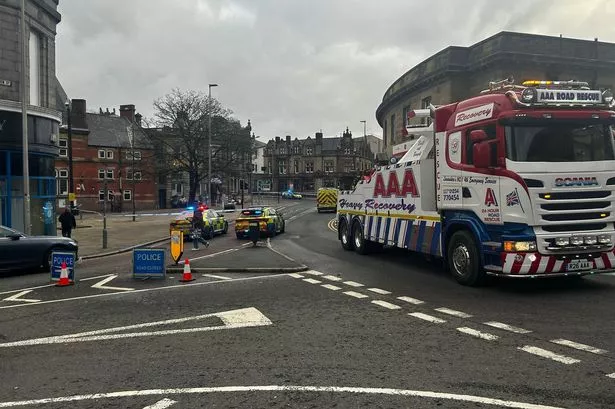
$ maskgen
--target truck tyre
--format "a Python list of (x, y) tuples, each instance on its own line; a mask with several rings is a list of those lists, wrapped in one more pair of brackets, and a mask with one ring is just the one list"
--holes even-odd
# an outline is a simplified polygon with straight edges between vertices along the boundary
[(462, 285), (475, 286), (481, 285), (484, 281), (486, 275), (481, 265), (479, 253), (472, 234), (466, 230), (462, 230), (454, 233), (448, 242), (447, 255), (449, 270), (457, 281)]
[(353, 243), (349, 227), (348, 229), (348, 224), (346, 220), (342, 219), (339, 223), (340, 239), (343, 249), (349, 251), (353, 250)]
[(368, 242), (364, 238), (363, 230), (359, 221), (354, 221), (352, 225), (352, 244), (355, 250), (358, 254), (365, 255), (369, 253)]

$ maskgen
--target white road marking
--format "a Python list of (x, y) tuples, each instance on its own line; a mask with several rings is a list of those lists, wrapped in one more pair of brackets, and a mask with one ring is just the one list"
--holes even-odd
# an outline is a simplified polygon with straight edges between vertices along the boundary
[(165, 398), (161, 400), (152, 405), (142, 408), (145, 409), (165, 409), (170, 407), (176, 403), (178, 403), (176, 401), (166, 398)]
[(499, 337), (499, 336), (488, 333), (483, 332), (466, 327), (460, 327), (455, 329), (459, 330), (458, 331), (478, 338), (490, 341), (494, 341), (500, 338)]
[(324, 284), (321, 286), (330, 290), (336, 291), (341, 289), (341, 287), (336, 286), (329, 284)]
[(46, 284), (48, 285), (44, 285), (32, 287), (23, 288), (14, 290), (10, 290), (2, 292), (0, 292), (0, 295), (7, 294), (24, 291), (27, 290), (33, 290), (43, 288), (52, 287), (56, 285), (54, 284)]
[(397, 305), (380, 300), (374, 300), (370, 302), (373, 304), (375, 304), (385, 308), (393, 310), (400, 309), (401, 309), (401, 307)]
[(492, 327), (504, 330), (515, 333), (523, 334), (527, 334), (532, 332), (532, 331), (517, 327), (512, 326), (504, 323), (492, 321), (493, 322), (485, 322), (484, 324)]
[(422, 304), (425, 302), (411, 297), (403, 296), (399, 296), (401, 297), (397, 297), (397, 299), (413, 304), (417, 305)]
[(323, 275), (323, 273), (316, 271), (312, 270), (308, 270), (303, 273), (317, 276), (319, 276)]
[(360, 283), (352, 281), (345, 281), (344, 284), (345, 284), (352, 287), (363, 287), (364, 285)]
[(352, 291), (346, 291), (348, 292), (344, 292), (344, 294), (357, 298), (361, 299), (364, 298), (368, 298), (368, 296), (361, 293), (356, 292)]
[[(73, 334), (40, 338), (26, 340), (6, 343), (0, 343), (0, 348), (40, 345), (47, 344), (72, 343), (142, 337), (181, 334), (250, 327), (265, 326), (272, 325), (271, 321), (258, 310), (255, 308), (252, 307), (236, 310), (168, 320), (105, 329)], [(202, 319), (211, 317), (217, 317), (221, 319), (224, 325), (191, 328), (184, 329), (114, 334), (118, 332), (133, 329), (174, 324)]]
[[(231, 248), (233, 249), (229, 249), (214, 253), (202, 256), (190, 258), (191, 257), (187, 257), (190, 261), (191, 262), (198, 260), (203, 259), (214, 257), (218, 255), (224, 254), (237, 251), (240, 249), (238, 248)], [(185, 263), (184, 259), (177, 264), (183, 264)], [(249, 244), (253, 244), (251, 243), (246, 243)]]
[(161, 396), (194, 394), (264, 392), (293, 392), (324, 393), (328, 394), (335, 393), (347, 395), (383, 395), (445, 400), (449, 401), (466, 402), (516, 409), (565, 409), (560, 407), (542, 405), (477, 396), (454, 394), (453, 393), (389, 388), (374, 388), (330, 386), (282, 385), (254, 385), (250, 386), (230, 386), (160, 389), (138, 390), (129, 390), (113, 392), (78, 395), (28, 400), (5, 402), (0, 402), (0, 408), (20, 406), (31, 406), (45, 404), (53, 404), (73, 402), (151, 396)]
[(436, 308), (435, 311), (436, 311), (453, 316), (455, 316), (461, 318), (470, 318), (473, 316), (472, 315), (459, 311), (451, 309), (444, 307), (439, 307), (441, 308)]
[(372, 292), (384, 295), (392, 294), (389, 291), (377, 288), (368, 288), (367, 290)]
[(25, 302), (34, 303), (42, 301), (40, 300), (35, 299), (19, 298), (21, 297), (33, 291), (34, 290), (25, 290), (23, 291), (15, 294), (9, 297), (3, 299), (3, 301), (10, 301)]
[(311, 284), (320, 284), (322, 281), (317, 280), (309, 278), (306, 278), (302, 280)]
[(324, 278), (331, 281), (342, 281), (342, 278), (335, 276), (331, 275), (327, 275), (322, 277)]
[(442, 319), (426, 314), (418, 312), (413, 312), (415, 313), (410, 313), (407, 315), (417, 318), (430, 322), (439, 324), (441, 323), (445, 323), (446, 321)]
[(580, 360), (562, 355), (554, 353), (548, 350), (532, 346), (527, 345), (523, 347), (518, 347), (518, 349), (535, 355), (568, 365), (577, 363), (581, 362)]
[(88, 277), (77, 280), (79, 281), (87, 281), (96, 279), (105, 278), (114, 275), (113, 273), (109, 273), (111, 274), (99, 275), (101, 276)]
[(106, 286), (105, 284), (109, 282), (118, 277), (118, 275), (112, 275), (98, 282), (91, 286), (93, 288), (101, 289), (105, 289), (119, 291), (133, 291), (136, 289), (132, 288), (118, 287)]
[(304, 278), (304, 276), (300, 274), (296, 273), (289, 273), (288, 275), (294, 278)]
[(570, 347), (575, 349), (592, 353), (597, 354), (605, 354), (609, 351), (603, 349), (597, 348), (584, 344), (579, 343), (564, 339), (557, 339), (549, 341), (556, 344)]
[(226, 280), (230, 280), (233, 278), (218, 275), (210, 274), (202, 274), (202, 276), (207, 277), (213, 278), (216, 279)]
[(611, 373), (609, 374), (605, 375), (610, 378), (615, 379), (615, 373)]
[(184, 288), (183, 289), (193, 286), (211, 285), (215, 284), (247, 281), (254, 280), (275, 278), (285, 276), (285, 274), (269, 274), (258, 276), (246, 277), (229, 280), (212, 281), (202, 282), (187, 283), (150, 288), (140, 289), (132, 291), (128, 291), (105, 293), (59, 299), (43, 301), (36, 303), (20, 304), (4, 306), (0, 306), (0, 309), (21, 308), (28, 306), (34, 306), (80, 300), (95, 298), (139, 293), (144, 292)]

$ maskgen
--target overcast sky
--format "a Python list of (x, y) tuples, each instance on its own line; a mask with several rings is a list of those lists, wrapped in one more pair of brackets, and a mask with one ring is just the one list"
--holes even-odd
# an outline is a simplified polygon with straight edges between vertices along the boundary
[(321, 129), (330, 137), (341, 132), (348, 126), (358, 137), (363, 131), (361, 120), (368, 120), (368, 133), (383, 134), (375, 119), (375, 111), (387, 87), (409, 68), (449, 45), (467, 46), (503, 30), (570, 37), (615, 42), (615, 2), (604, 0), (518, 0), (514, 2), (487, 0), (126, 0), (59, 0), (62, 17), (57, 36), (57, 75), (70, 97), (87, 99), (89, 110), (133, 103), (144, 116), (151, 116), (153, 100), (174, 88), (207, 90), (207, 83), (219, 83), (212, 93), (244, 123), (251, 118), (255, 133), (265, 140), (277, 135), (304, 138)]

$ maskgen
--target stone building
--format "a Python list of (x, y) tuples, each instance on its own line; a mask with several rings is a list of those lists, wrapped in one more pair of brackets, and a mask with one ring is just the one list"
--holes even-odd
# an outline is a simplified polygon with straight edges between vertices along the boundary
[[(66, 97), (56, 78), (55, 65), (55, 45), (56, 27), (62, 18), (57, 10), (59, 0), (25, 0), (25, 19), (26, 35), (24, 41), (26, 48), (25, 67), (22, 67), (21, 0), (2, 0), (0, 4), (0, 223), (20, 230), (27, 230), (24, 224), (24, 189), (23, 176), (21, 94), (25, 91), (27, 110), (29, 153), (29, 172), (31, 228), (34, 234), (56, 234), (55, 221), (55, 186), (54, 161), (58, 154), (57, 144), (62, 110)], [(26, 82), (22, 84), (21, 71), (26, 72)]]
[(363, 138), (353, 138), (351, 133), (347, 128), (341, 137), (323, 137), (323, 132), (317, 132), (314, 139), (310, 137), (300, 140), (287, 135), (285, 140), (277, 137), (267, 143), (264, 154), (265, 170), (264, 174), (254, 176), (263, 181), (260, 185), (269, 190), (278, 192), (292, 189), (298, 192), (313, 192), (322, 187), (333, 187), (350, 188), (354, 183), (360, 172), (367, 170), (372, 166), (374, 156), (370, 149), (369, 142), (366, 144)]
[(468, 98), (487, 88), (489, 82), (504, 79), (512, 76), (518, 84), (529, 79), (568, 80), (572, 79), (586, 81), (596, 88), (612, 88), (615, 84), (615, 44), (596, 40), (592, 41), (510, 32), (501, 32), (469, 47), (450, 46), (430, 57), (405, 73), (388, 88), (376, 112), (376, 117), (383, 130), (384, 149), (391, 156), (394, 146), (412, 138), (412, 127), (421, 125), (416, 119), (408, 121), (407, 116), (408, 111), (427, 107), (431, 104), (440, 105)]

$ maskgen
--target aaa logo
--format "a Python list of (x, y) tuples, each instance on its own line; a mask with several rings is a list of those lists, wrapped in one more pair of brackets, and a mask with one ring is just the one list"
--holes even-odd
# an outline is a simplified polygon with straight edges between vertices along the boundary
[(484, 203), (486, 207), (490, 207), (493, 206), (497, 207), (498, 205), (497, 199), (495, 194), (492, 188), (487, 188), (486, 192), (485, 201)]

